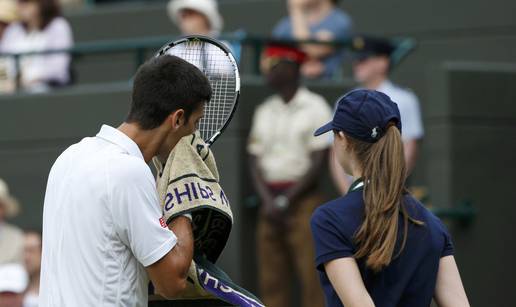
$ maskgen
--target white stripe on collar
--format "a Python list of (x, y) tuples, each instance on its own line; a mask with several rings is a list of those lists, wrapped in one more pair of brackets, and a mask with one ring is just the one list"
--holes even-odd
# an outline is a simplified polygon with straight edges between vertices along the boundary
[(364, 182), (362, 181), (358, 183), (357, 184), (354, 188), (353, 186), (353, 189), (350, 191), (354, 191), (364, 186)]

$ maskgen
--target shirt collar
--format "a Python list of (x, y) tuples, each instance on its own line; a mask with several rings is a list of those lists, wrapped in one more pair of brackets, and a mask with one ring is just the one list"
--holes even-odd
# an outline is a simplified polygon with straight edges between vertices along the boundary
[(348, 191), (348, 193), (363, 188), (364, 184), (364, 179), (362, 178), (358, 178), (352, 183)]
[(143, 155), (137, 144), (130, 138), (125, 134), (117, 129), (114, 128), (108, 125), (102, 125), (101, 129), (96, 136), (97, 137), (105, 140), (121, 147), (128, 153), (133, 156), (138, 157), (144, 159)]

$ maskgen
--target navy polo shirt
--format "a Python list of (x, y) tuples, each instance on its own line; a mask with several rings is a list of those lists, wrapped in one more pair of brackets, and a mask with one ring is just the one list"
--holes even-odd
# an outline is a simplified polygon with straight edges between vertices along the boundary
[[(403, 198), (405, 205), (410, 216), (424, 223), (422, 226), (409, 222), (407, 240), (404, 248), (400, 255), (381, 271), (376, 273), (366, 267), (364, 259), (357, 260), (363, 281), (376, 306), (381, 307), (426, 307), (430, 306), (434, 291), (440, 258), (453, 254), (453, 247), (450, 235), (441, 221), (408, 193)], [(324, 264), (337, 258), (353, 257), (357, 250), (354, 240), (354, 235), (363, 221), (364, 212), (363, 187), (354, 188), (359, 182), (355, 182), (347, 195), (327, 203), (317, 209), (312, 216), (311, 225), (316, 251), (316, 266), (319, 273), (326, 300), (326, 306), (331, 307), (343, 306), (325, 271)], [(402, 239), (403, 221), (400, 213), (398, 240), (398, 248)]]

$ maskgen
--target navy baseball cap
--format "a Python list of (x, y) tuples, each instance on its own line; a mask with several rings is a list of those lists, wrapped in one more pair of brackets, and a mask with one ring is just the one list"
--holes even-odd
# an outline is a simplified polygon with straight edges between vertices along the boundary
[(314, 136), (318, 136), (332, 130), (342, 131), (354, 138), (365, 142), (374, 143), (380, 139), (385, 134), (390, 122), (394, 122), (397, 128), (401, 131), (401, 116), (397, 104), (390, 99), (386, 94), (377, 91), (364, 89), (360, 89), (349, 92), (338, 100), (336, 110), (332, 121), (321, 127), (315, 131)]
[(364, 60), (370, 57), (375, 56), (379, 56), (383, 55), (389, 57), (395, 51), (396, 47), (389, 39), (385, 38), (369, 36), (362, 36), (358, 35), (353, 37), (351, 45), (352, 59), (357, 61)]

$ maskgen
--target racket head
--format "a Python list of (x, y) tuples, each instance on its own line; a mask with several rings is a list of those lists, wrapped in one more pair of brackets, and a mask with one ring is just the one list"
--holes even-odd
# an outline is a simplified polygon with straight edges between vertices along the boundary
[(200, 121), (198, 127), (201, 136), (207, 145), (211, 146), (227, 127), (233, 116), (238, 103), (240, 92), (240, 77), (237, 63), (233, 55), (229, 49), (224, 43), (209, 37), (197, 35), (183, 37), (165, 45), (159, 50), (156, 56), (173, 55), (183, 59), (199, 68), (206, 76), (212, 88), (212, 99), (205, 105), (204, 116)]

